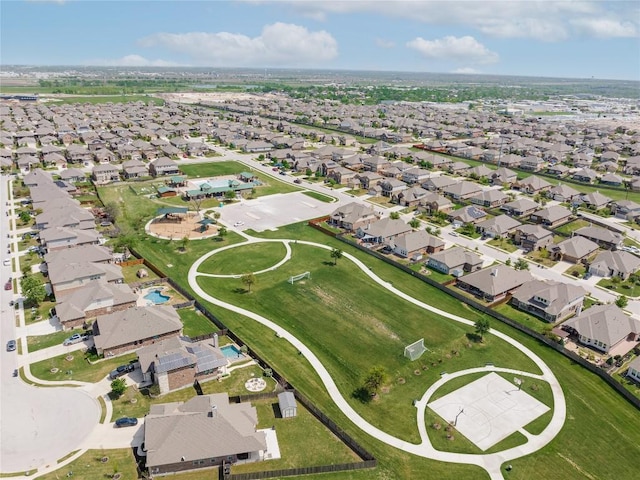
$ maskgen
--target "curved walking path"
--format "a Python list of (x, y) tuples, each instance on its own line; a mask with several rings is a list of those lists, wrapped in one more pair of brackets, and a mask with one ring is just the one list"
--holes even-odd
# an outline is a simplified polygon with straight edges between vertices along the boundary
[[(193, 264), (188, 273), (188, 280), (192, 289), (200, 296), (213, 304), (241, 314), (256, 321), (275, 332), (278, 336), (287, 340), (307, 359), (319, 376), (331, 398), (341, 411), (358, 427), (375, 438), (389, 445), (415, 455), (446, 462), (476, 465), (485, 469), (493, 480), (502, 479), (501, 465), (505, 462), (535, 452), (551, 441), (560, 432), (566, 417), (566, 405), (563, 393), (560, 385), (550, 369), (534, 352), (510, 337), (492, 328), (489, 332), (513, 346), (529, 357), (541, 371), (541, 375), (486, 365), (488, 366), (457, 372), (447, 375), (430, 387), (422, 398), (416, 402), (418, 425), (422, 442), (415, 444), (399, 439), (379, 429), (368, 422), (355, 411), (340, 392), (331, 376), (319, 359), (302, 341), (274, 322), (256, 313), (213, 297), (203, 290), (197, 283), (197, 276), (205, 274), (198, 272), (199, 266), (211, 256), (223, 249), (218, 249), (205, 254)], [(527, 435), (528, 440), (526, 444), (497, 453), (487, 454), (466, 454), (438, 451), (431, 444), (426, 431), (424, 416), (428, 400), (432, 393), (445, 382), (458, 376), (484, 371), (508, 372), (545, 380), (551, 387), (554, 402), (552, 418), (545, 430), (538, 435)], [(459, 316), (448, 313), (414, 298), (397, 289), (373, 273), (369, 267), (348, 252), (342, 255), (357, 266), (372, 280), (385, 288), (392, 293), (422, 308), (454, 321), (473, 326), (474, 322)], [(278, 241), (288, 244), (294, 242), (332, 251), (332, 247), (314, 242), (285, 239), (263, 241)], [(222, 248), (225, 249), (244, 246), (248, 243), (242, 243)], [(258, 242), (263, 240), (244, 235), (251, 242)]]

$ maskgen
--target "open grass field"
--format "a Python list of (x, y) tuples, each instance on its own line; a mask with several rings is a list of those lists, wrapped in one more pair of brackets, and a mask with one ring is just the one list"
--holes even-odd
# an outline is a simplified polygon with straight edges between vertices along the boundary
[[(636, 468), (631, 456), (640, 454), (640, 421), (637, 410), (616, 394), (601, 380), (566, 358), (507, 326), (494, 322), (491, 326), (508, 334), (536, 352), (550, 365), (561, 383), (568, 402), (568, 416), (564, 428), (556, 439), (540, 451), (528, 457), (509, 462), (515, 466), (509, 477), (524, 480), (531, 478), (559, 479), (576, 478), (635, 478)], [(274, 344), (272, 334), (269, 330), (258, 325), (251, 325), (240, 315), (218, 309), (216, 314), (242, 338), (262, 355), (297, 388), (313, 398), (314, 402), (375, 455), (380, 465), (375, 471), (323, 476), (332, 479), (390, 479), (418, 478), (425, 471), (438, 478), (453, 479), (484, 479), (489, 478), (481, 469), (469, 466), (448, 464), (426, 460), (397, 451), (362, 433), (336, 408), (305, 361), (291, 362), (290, 358), (295, 355), (295, 349), (284, 343)], [(479, 314), (457, 301), (434, 290), (397, 270), (320, 233), (302, 224), (295, 224), (282, 228), (276, 232), (264, 232), (258, 235), (271, 238), (296, 238), (313, 240), (340, 248), (362, 258), (382, 277), (404, 291), (446, 310), (475, 320)], [(421, 391), (429, 383), (428, 379), (420, 375)], [(526, 428), (531, 431), (539, 429), (535, 421)], [(540, 422), (549, 422), (542, 417)]]
[(273, 266), (283, 259), (286, 253), (285, 246), (279, 242), (267, 242), (246, 245), (242, 247), (235, 248), (224, 251), (209, 258), (200, 267), (200, 271), (204, 273), (228, 275), (241, 274), (260, 271)]
[(192, 338), (203, 335), (206, 335), (218, 331), (218, 329), (207, 317), (200, 313), (194, 308), (184, 308), (176, 310), (184, 325), (183, 334)]
[(615, 283), (611, 278), (604, 278), (598, 282), (597, 285), (611, 290), (619, 294), (624, 295), (628, 297), (636, 297), (640, 296), (640, 286), (636, 283), (629, 280), (623, 281), (619, 283)]
[[(487, 338), (483, 344), (471, 342), (466, 335), (472, 332), (472, 328), (449, 321), (418, 308), (372, 283), (360, 270), (356, 271), (350, 261), (342, 259), (334, 266), (329, 260), (329, 251), (295, 243), (292, 247), (292, 259), (277, 270), (259, 275), (251, 293), (238, 293), (236, 284), (226, 279), (201, 277), (197, 280), (204, 289), (231, 303), (240, 304), (275, 321), (300, 338), (307, 339), (307, 345), (318, 355), (334, 377), (344, 396), (348, 399), (362, 384), (362, 380), (372, 365), (384, 365), (390, 376), (389, 393), (380, 396), (379, 401), (367, 403), (352, 399), (352, 404), (372, 423), (382, 425), (386, 431), (409, 441), (418, 441), (418, 435), (410, 399), (419, 397), (427, 385), (433, 382), (442, 370), (455, 370), (492, 363), (538, 372), (533, 363), (518, 351), (494, 338)], [(403, 357), (403, 347), (424, 336), (430, 351), (419, 362), (411, 362)], [(287, 281), (290, 275), (310, 270), (312, 278), (290, 285)], [(431, 368), (421, 370), (419, 379), (413, 372), (422, 363)], [(397, 384), (397, 378), (405, 378), (405, 384)], [(243, 256), (242, 246), (236, 255)]]
[(136, 354), (128, 354), (114, 358), (101, 360), (91, 365), (85, 355), (82, 351), (71, 352), (72, 360), (66, 360), (66, 354), (31, 364), (30, 368), (32, 375), (43, 380), (64, 381), (73, 380), (89, 382), (97, 382), (107, 376), (111, 370), (136, 358)]
[[(122, 474), (122, 479), (137, 479), (137, 472), (132, 449), (111, 449), (109, 450), (89, 450), (77, 459), (65, 466), (53, 472), (37, 477), (38, 479), (47, 480), (56, 480), (69, 477), (83, 479), (96, 479), (111, 478), (115, 471)], [(100, 460), (105, 456), (109, 457), (107, 463)]]
[[(249, 167), (238, 162), (227, 161), (216, 162), (186, 165), (180, 165), (181, 171), (190, 177), (211, 177), (225, 175), (233, 175), (248, 171)], [(252, 171), (259, 179), (262, 185), (255, 188), (256, 192), (255, 196), (257, 197), (269, 195), (277, 193), (288, 193), (302, 190), (285, 182), (282, 182), (273, 177), (257, 171)]]

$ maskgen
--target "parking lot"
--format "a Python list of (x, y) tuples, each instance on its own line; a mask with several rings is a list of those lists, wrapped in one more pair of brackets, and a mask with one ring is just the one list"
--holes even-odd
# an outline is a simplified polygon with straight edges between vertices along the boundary
[(228, 225), (241, 230), (250, 229), (257, 231), (273, 230), (285, 225), (326, 215), (334, 211), (337, 207), (337, 203), (328, 203), (317, 200), (300, 192), (272, 195), (250, 200), (244, 200), (239, 203), (224, 206), (221, 210), (221, 220)]

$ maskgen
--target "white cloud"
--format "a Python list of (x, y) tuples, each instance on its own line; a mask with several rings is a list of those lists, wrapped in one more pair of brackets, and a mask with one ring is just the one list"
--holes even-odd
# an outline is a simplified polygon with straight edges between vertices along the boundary
[[(463, 26), (473, 28), (487, 35), (503, 38), (533, 38), (543, 41), (560, 41), (575, 35), (589, 34), (599, 37), (614, 37), (621, 36), (620, 31), (625, 32), (625, 36), (632, 31), (634, 36), (638, 36), (640, 29), (640, 17), (636, 3), (631, 1), (587, 0), (560, 1), (554, 0), (481, 0), (431, 1), (399, 0), (369, 0), (347, 1), (317, 0), (286, 0), (274, 3), (281, 9), (282, 3), (289, 3), (292, 9), (307, 17), (323, 20), (329, 16), (353, 13), (373, 13), (385, 17), (404, 18), (428, 24), (443, 26)], [(606, 18), (619, 24), (618, 28), (584, 28), (581, 18), (596, 19)]]
[(187, 56), (193, 64), (212, 66), (298, 66), (306, 64), (316, 64), (334, 59), (338, 55), (337, 41), (327, 32), (322, 30), (313, 32), (302, 26), (282, 23), (277, 23), (264, 26), (260, 35), (252, 38), (243, 34), (224, 32), (211, 33), (205, 32), (173, 33), (158, 33), (141, 39), (139, 43), (144, 47), (164, 47), (179, 54)]
[(87, 65), (96, 66), (122, 66), (135, 67), (150, 66), (159, 67), (180, 66), (176, 63), (159, 59), (155, 60), (149, 60), (142, 56), (134, 54), (130, 54), (118, 59), (96, 59), (83, 62)]
[(451, 73), (462, 74), (477, 74), (481, 73), (477, 70), (473, 68), (469, 67), (462, 67), (464, 68), (459, 68), (452, 71)]
[(426, 58), (450, 60), (461, 62), (477, 64), (488, 64), (498, 62), (499, 58), (498, 54), (489, 50), (474, 38), (470, 36), (457, 37), (451, 36), (447, 36), (442, 38), (433, 40), (426, 40), (421, 37), (418, 37), (406, 43), (406, 46), (415, 50)]
[(583, 18), (572, 21), (572, 25), (586, 36), (591, 36), (599, 38), (614, 37), (634, 37), (638, 36), (638, 27), (632, 23), (627, 21), (621, 21), (616, 19), (602, 18)]
[(375, 42), (376, 46), (387, 49), (392, 48), (396, 46), (395, 42), (390, 40), (380, 38), (376, 38)]

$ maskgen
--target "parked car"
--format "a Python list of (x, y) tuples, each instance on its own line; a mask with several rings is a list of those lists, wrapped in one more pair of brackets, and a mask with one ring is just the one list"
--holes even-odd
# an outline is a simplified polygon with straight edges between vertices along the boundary
[(112, 380), (124, 375), (135, 370), (135, 365), (133, 364), (125, 364), (127, 365), (122, 365), (117, 367), (117, 368), (110, 372), (109, 377)]
[(9, 340), (7, 343), (7, 344), (6, 348), (8, 352), (15, 351), (16, 349), (16, 341), (14, 340)]
[(129, 417), (123, 417), (118, 419), (117, 419), (113, 425), (117, 428), (135, 426), (139, 423), (137, 418)]
[(299, 184), (303, 183), (302, 182), (301, 179), (297, 178), (299, 179), (296, 179), (295, 178), (294, 183)]
[(67, 346), (79, 343), (88, 339), (88, 335), (82, 335), (77, 333), (75, 334), (74, 334), (70, 337), (65, 340), (64, 341), (62, 345)]
[(5, 258), (3, 261), (3, 266), (10, 266), (11, 264), (11, 259), (9, 258)]
[(5, 283), (4, 288), (4, 290), (11, 290), (12, 288), (12, 282), (13, 281), (9, 280)]

